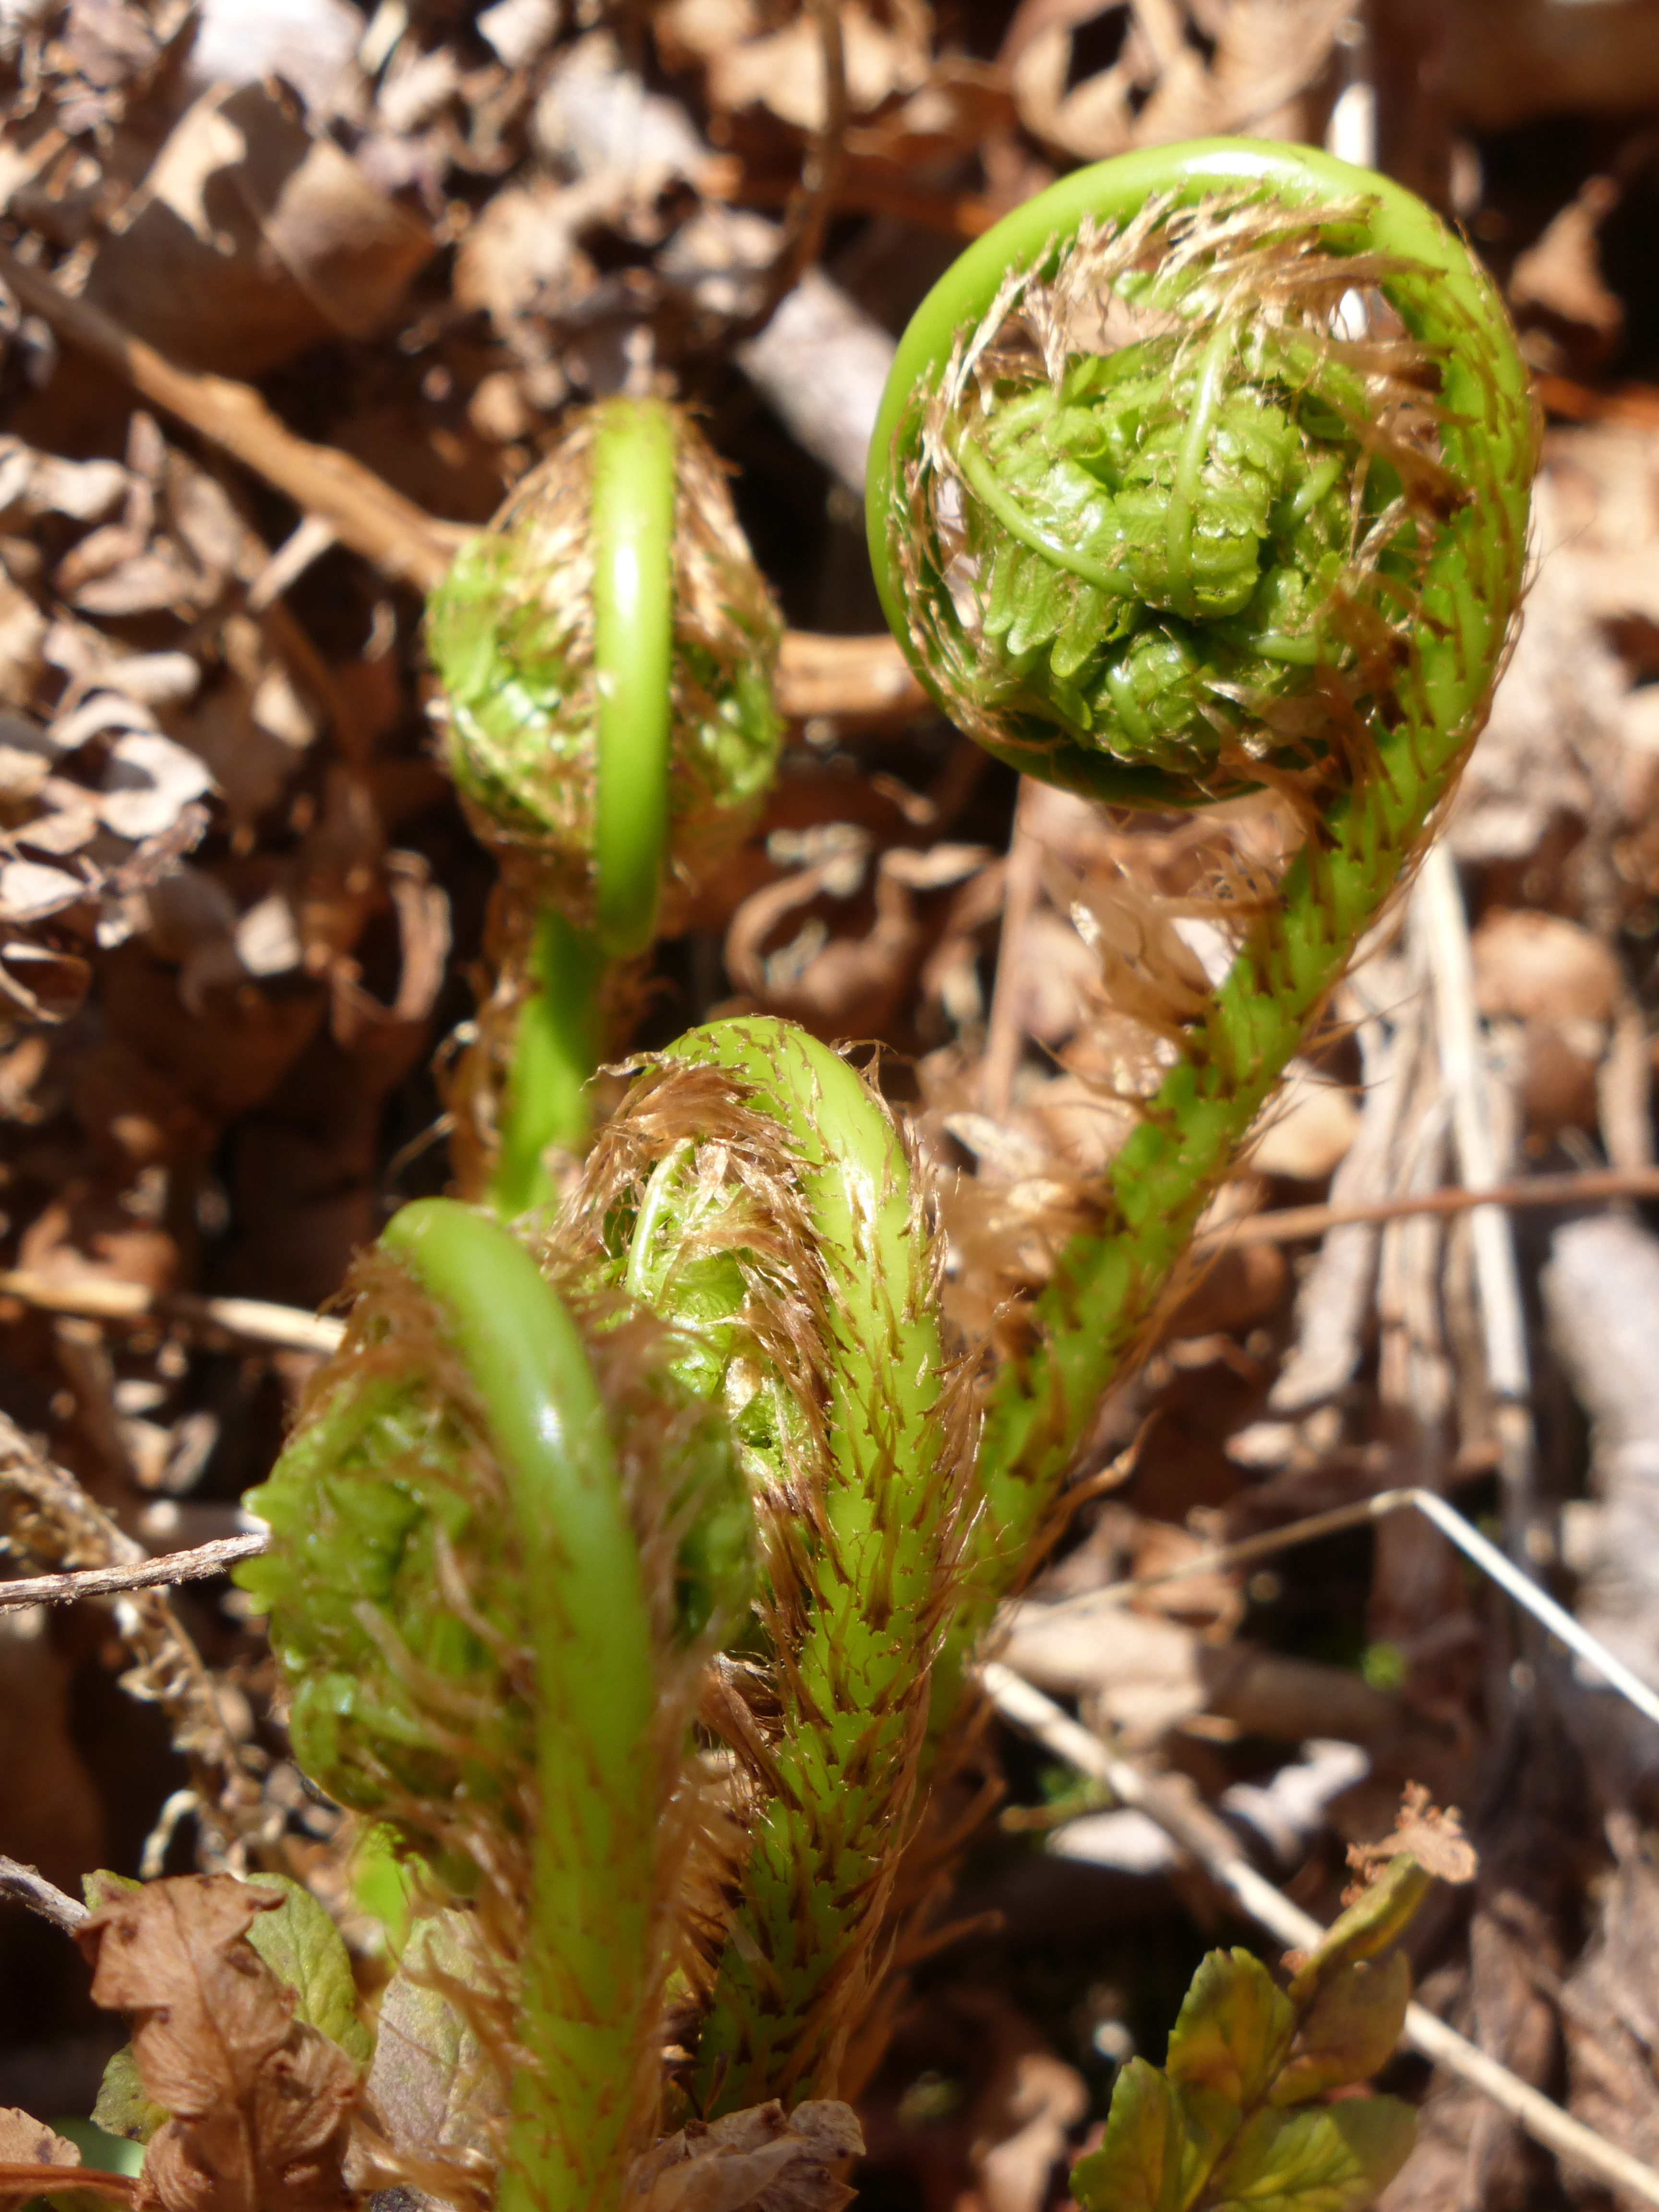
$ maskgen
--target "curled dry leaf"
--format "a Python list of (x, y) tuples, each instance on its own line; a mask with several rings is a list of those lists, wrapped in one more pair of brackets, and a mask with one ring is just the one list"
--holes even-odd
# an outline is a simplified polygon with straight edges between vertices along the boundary
[(79, 2149), (45, 2124), (17, 2108), (0, 2108), (0, 2163), (58, 2166), (76, 2166), (81, 2163)]
[(849, 2106), (836, 2100), (807, 2100), (786, 2116), (776, 2100), (723, 2117), (711, 2124), (693, 2122), (637, 2161), (629, 2180), (629, 2212), (840, 2212), (854, 2193), (839, 2176), (840, 2162), (863, 2153), (865, 2146), (860, 2123)]
[(1409, 1855), (1425, 1873), (1456, 1886), (1472, 1881), (1478, 1869), (1477, 1853), (1462, 1832), (1458, 1810), (1452, 1807), (1442, 1811), (1432, 1805), (1426, 1787), (1413, 1783), (1406, 1786), (1394, 1832), (1377, 1843), (1352, 1845), (1348, 1852), (1349, 1863), (1361, 1877), (1362, 1886), (1375, 1880), (1378, 1870), (1400, 1856)]
[(149, 2142), (136, 2201), (161, 2212), (331, 2212), (353, 2202), (341, 2172), (352, 2122), (362, 2096), (358, 2069), (338, 2045), (294, 2019), (295, 1999), (246, 1941), (257, 1914), (280, 1907), (281, 1893), (256, 1890), (227, 1875), (161, 1880), (103, 1905), (76, 1933), (94, 1968), (93, 1998), (100, 2006), (127, 2015), (145, 2093), (173, 2116)]
[[(19, 2203), (45, 2195), (60, 2212), (91, 2212), (100, 2198), (131, 2203), (134, 2186), (125, 2176), (82, 2170), (79, 2148), (21, 2109), (0, 2107), (0, 2203)], [(65, 2170), (74, 2170), (73, 2186), (53, 2186), (52, 2169), (61, 2177)]]

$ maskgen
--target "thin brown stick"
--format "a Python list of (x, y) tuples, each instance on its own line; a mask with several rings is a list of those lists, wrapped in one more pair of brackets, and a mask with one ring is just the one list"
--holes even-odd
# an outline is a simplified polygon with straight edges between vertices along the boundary
[(24, 307), (43, 317), (58, 337), (125, 380), (143, 397), (218, 445), (311, 514), (327, 520), (343, 542), (388, 575), (426, 592), (442, 580), (459, 543), (471, 533), (465, 526), (438, 521), (348, 454), (301, 439), (276, 417), (254, 387), (232, 380), (181, 369), (98, 308), (64, 293), (50, 278), (0, 246), (0, 278)]
[(344, 1326), (337, 1320), (270, 1302), (234, 1297), (209, 1297), (184, 1293), (158, 1296), (139, 1283), (90, 1278), (64, 1281), (26, 1270), (0, 1271), (0, 1297), (10, 1297), (35, 1309), (131, 1326), (170, 1319), (226, 1333), (250, 1342), (325, 1355), (337, 1348)]
[(1455, 1188), (1346, 1206), (1314, 1205), (1279, 1209), (1248, 1217), (1201, 1234), (1199, 1244), (1284, 1243), (1317, 1238), (1332, 1227), (1354, 1223), (1384, 1223), (1416, 1215), (1456, 1215), (1485, 1206), (1514, 1208), (1598, 1203), (1623, 1199), (1659, 1199), (1659, 1168), (1646, 1167), (1542, 1176), (1495, 1185), (1484, 1190)]
[[(1311, 1949), (1327, 1931), (1249, 1864), (1227, 1829), (1201, 1805), (1185, 1802), (1174, 1788), (1118, 1755), (1047, 1697), (1007, 1667), (991, 1662), (980, 1669), (986, 1692), (1006, 1717), (1079, 1771), (1106, 1784), (1121, 1803), (1145, 1813), (1169, 1834), (1255, 1920), (1278, 1940), (1297, 1949)], [(1407, 2008), (1404, 2043), (1480, 2091), (1565, 2164), (1659, 2208), (1659, 2172), (1601, 2138), (1421, 2006), (1414, 2002)]]
[(60, 2198), (90, 2194), (125, 2204), (132, 2203), (137, 2184), (134, 2178), (80, 2166), (67, 2166), (22, 2162), (0, 2162), (0, 2203), (15, 2203), (34, 2197)]
[(269, 1535), (253, 1531), (131, 1565), (63, 1572), (0, 1582), (0, 1610), (39, 1603), (59, 1603), (140, 1589), (173, 1586), (221, 1573), (232, 1565), (267, 1550)]
[[(250, 1846), (266, 1847), (280, 1837), (284, 1815), (264, 1804), (262, 1779), (244, 1765), (240, 1747), (224, 1720), (213, 1677), (177, 1616), (164, 1589), (151, 1588), (116, 1595), (114, 1625), (135, 1662), (121, 1681), (132, 1695), (159, 1706), (187, 1764), (198, 1804), (202, 1850), (208, 1861), (241, 1869)], [(140, 1547), (88, 1497), (73, 1475), (46, 1459), (14, 1422), (0, 1413), (0, 1513), (13, 1553), (31, 1553), (36, 1560), (58, 1560), (68, 1572), (148, 1565)]]
[[(286, 428), (252, 387), (236, 380), (182, 370), (100, 310), (66, 295), (47, 277), (0, 245), (0, 280), (64, 340), (128, 381), (138, 393), (224, 449), (386, 575), (427, 592), (441, 580), (459, 544), (475, 532), (469, 526), (432, 516), (356, 460), (336, 449), (303, 441)], [(778, 672), (779, 708), (791, 720), (842, 714), (855, 717), (913, 716), (929, 704), (890, 636), (843, 638), (791, 632), (786, 635)]]
[(849, 112), (845, 57), (839, 0), (805, 0), (818, 31), (824, 76), (823, 119), (808, 148), (799, 185), (787, 208), (778, 250), (761, 280), (759, 298), (753, 308), (726, 332), (728, 343), (756, 337), (766, 327), (781, 301), (818, 256), (845, 167), (845, 138)]
[(779, 709), (787, 718), (804, 720), (820, 716), (885, 719), (911, 718), (933, 711), (931, 704), (890, 635), (842, 636), (791, 631), (785, 633), (777, 668), (776, 690)]
[(20, 1904), (67, 1932), (71, 1932), (88, 1917), (88, 1908), (47, 1881), (35, 1868), (0, 1854), (0, 1895)]

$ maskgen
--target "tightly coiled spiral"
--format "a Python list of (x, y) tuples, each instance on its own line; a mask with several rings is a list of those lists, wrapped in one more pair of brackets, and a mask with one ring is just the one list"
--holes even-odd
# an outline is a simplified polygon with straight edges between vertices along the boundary
[(902, 339), (873, 440), (867, 509), (870, 551), (888, 618), (920, 679), (969, 734), (1024, 772), (1115, 804), (1187, 808), (1267, 783), (1282, 793), (1304, 840), (1276, 884), (1218, 888), (1231, 958), (1221, 980), (1169, 1005), (1157, 1025), (1164, 1073), (1136, 1106), (1138, 1127), (1077, 1209), (1089, 1224), (1065, 1245), (1041, 1294), (1007, 1325), (987, 1395), (979, 1474), (984, 1496), (957, 1636), (965, 1646), (1030, 1563), (1103, 1392), (1138, 1352), (1197, 1223), (1369, 927), (1409, 877), (1484, 721), (1520, 598), (1538, 429), (1528, 378), (1495, 287), (1462, 241), (1401, 186), (1313, 151), (1242, 139), (1155, 149), (1076, 173), (1018, 210), (970, 248), (937, 284)]
[(672, 648), (664, 675), (669, 696), (665, 925), (672, 928), (686, 896), (745, 836), (775, 771), (781, 728), (771, 689), (782, 623), (736, 520), (722, 468), (685, 410), (617, 399), (582, 411), (545, 459), (517, 488), (488, 531), (465, 546), (428, 607), (427, 643), (441, 688), (448, 763), (476, 830), (532, 894), (584, 929), (594, 921), (602, 681), (596, 655), (594, 464), (606, 432), (647, 404), (672, 440)]

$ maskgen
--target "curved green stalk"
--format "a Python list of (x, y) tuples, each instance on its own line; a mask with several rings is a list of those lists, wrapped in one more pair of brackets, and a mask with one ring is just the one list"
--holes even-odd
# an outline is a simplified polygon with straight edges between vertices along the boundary
[(721, 468), (684, 412), (661, 400), (616, 398), (578, 412), (549, 459), (517, 489), (489, 532), (464, 548), (428, 610), (428, 642), (442, 687), (450, 766), (475, 827), (502, 855), (504, 908), (495, 924), (505, 972), (456, 1095), (484, 1106), (471, 1149), (499, 1155), (485, 1177), (493, 1203), (508, 1214), (544, 1203), (552, 1194), (543, 1153), (583, 1149), (592, 1119), (584, 1088), (606, 1048), (600, 1005), (607, 965), (646, 952), (660, 927), (683, 927), (687, 899), (746, 832), (775, 769), (781, 728), (770, 687), (781, 623), (736, 523)]
[(735, 2110), (765, 2095), (834, 2094), (842, 2050), (862, 2004), (896, 1846), (909, 1810), (932, 1650), (943, 1607), (954, 1489), (938, 1416), (944, 1364), (927, 1258), (913, 1209), (908, 1165), (893, 1126), (845, 1061), (807, 1034), (777, 1022), (732, 1020), (693, 1032), (670, 1049), (669, 1060), (719, 1069), (739, 1081), (750, 1103), (775, 1121), (794, 1161), (828, 1292), (827, 1425), (830, 1455), (819, 1496), (795, 1537), (805, 1553), (796, 1568), (808, 1609), (780, 1669), (783, 1731), (772, 1753), (773, 1792), (744, 1866), (735, 1928), (721, 1959), (698, 2048), (698, 2091), (710, 2112)]
[[(963, 1635), (972, 1633), (1031, 1553), (1102, 1394), (1135, 1352), (1196, 1222), (1365, 931), (1408, 872), (1482, 722), (1519, 594), (1536, 432), (1527, 376), (1496, 290), (1461, 240), (1401, 186), (1309, 150), (1227, 139), (1152, 150), (1079, 172), (1018, 210), (968, 251), (933, 290), (902, 340), (873, 439), (868, 509), (871, 554), (888, 617), (924, 684), (991, 749), (1027, 771), (1115, 803), (1190, 805), (1249, 785), (1254, 761), (1298, 774), (1318, 813), (1273, 902), (1239, 921), (1237, 955), (1107, 1174), (1098, 1230), (1068, 1244), (1031, 1314), (1029, 1342), (991, 1383), (980, 1468), (986, 1499)], [(1026, 496), (1110, 567), (1146, 584), (1139, 607), (1123, 614), (1000, 553), (964, 469), (969, 568), (936, 540), (916, 544), (924, 484), (952, 450), (939, 396), (951, 378), (988, 455), (1018, 456)], [(1119, 297), (1173, 315), (1176, 329), (1113, 355), (1052, 360), (1022, 399), (995, 358), (996, 322), (1025, 285), (1054, 282), (1069, 251), (1097, 251), (1121, 238)], [(1295, 313), (1296, 252), (1309, 258), (1328, 317), (1351, 256), (1355, 293), (1380, 289), (1437, 386), (1430, 441), (1391, 446), (1367, 360)], [(1178, 211), (1215, 210), (1216, 255), (1245, 233), (1265, 257), (1261, 328), (1205, 330), (1204, 231)], [(1114, 376), (1166, 362), (1177, 384), (1119, 404)], [(1240, 305), (1250, 264), (1241, 247), (1234, 289), (1214, 283), (1218, 318)], [(1010, 627), (996, 595), (1018, 568), (1024, 594)], [(1091, 698), (1072, 680), (1082, 666), (1098, 672)], [(957, 604), (964, 588), (980, 592), (977, 618)], [(1115, 682), (1135, 709), (1114, 715)], [(1051, 424), (1038, 450), (1026, 422)], [(1209, 504), (1195, 537), (1194, 500)]]
[(570, 1316), (522, 1246), (491, 1221), (450, 1201), (433, 1200), (406, 1206), (382, 1236), (447, 1317), (456, 1350), (474, 1383), (511, 1501), (532, 1606), (537, 1698), (534, 1759), (544, 1816), (534, 1836), (520, 2034), (538, 2063), (517, 2075), (507, 2160), (496, 2200), (501, 2212), (592, 2212), (600, 2190), (639, 2148), (639, 2116), (629, 2100), (657, 1989), (651, 1946), (658, 1794), (653, 1734), (658, 1693), (650, 1621), (637, 1548), (592, 1369)]
[(755, 1486), (767, 1547), (770, 1718), (746, 1740), (763, 1799), (738, 1883), (734, 1924), (718, 1960), (698, 2050), (695, 2092), (703, 2110), (723, 2112), (767, 2097), (834, 2094), (847, 2037), (859, 2024), (881, 1963), (875, 1946), (913, 1800), (932, 1657), (951, 1589), (962, 1464), (941, 1403), (944, 1370), (927, 1233), (895, 1126), (867, 1086), (833, 1050), (776, 1019), (738, 1018), (692, 1032), (668, 1050), (604, 1133), (574, 1211), (606, 1236), (613, 1275), (684, 1333), (698, 1388), (725, 1399)]
[(365, 1266), (349, 1331), (270, 1479), (248, 1502), (271, 1528), (271, 1550), (240, 1573), (270, 1614), (270, 1638), (291, 1685), (290, 1733), (299, 1762), (333, 1796), (384, 1821), (424, 1863), (427, 1887), (467, 1907), (470, 1972), (446, 1987), (491, 2051), (507, 2106), (497, 2199), (505, 2212), (600, 2212), (620, 2206), (629, 2161), (650, 2145), (659, 2100), (659, 2018), (668, 1951), (663, 1910), (685, 1826), (665, 1819), (690, 1685), (674, 1650), (691, 1649), (711, 1613), (726, 1619), (747, 1577), (729, 1449), (668, 1376), (660, 1334), (617, 1342), (612, 1314), (579, 1324), (522, 1243), (485, 1213), (438, 1199), (405, 1206)]
[(594, 661), (599, 708), (594, 848), (596, 937), (606, 953), (623, 957), (645, 951), (654, 936), (667, 837), (676, 444), (672, 419), (663, 402), (616, 398), (605, 404), (594, 440), (592, 486)]
[(602, 1053), (598, 995), (605, 961), (593, 934), (574, 928), (556, 908), (548, 907), (537, 915), (528, 968), (532, 989), (521, 1009), (503, 1094), (495, 1170), (489, 1193), (496, 1212), (509, 1219), (547, 1205), (556, 1194), (545, 1160), (550, 1147), (579, 1153), (587, 1139), (592, 1114), (586, 1088)]

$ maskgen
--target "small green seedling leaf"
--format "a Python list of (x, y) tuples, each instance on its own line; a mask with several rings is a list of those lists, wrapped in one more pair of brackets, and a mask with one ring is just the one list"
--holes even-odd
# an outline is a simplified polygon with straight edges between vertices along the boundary
[(70, 2117), (58, 2118), (51, 2123), (55, 2131), (80, 2151), (83, 2166), (94, 2170), (136, 2177), (143, 2163), (142, 2148), (131, 2141), (118, 2137), (89, 2120)]
[(1361, 2212), (1401, 2170), (1415, 2142), (1415, 2115), (1412, 2108), (1392, 2098), (1359, 2098), (1290, 2113), (1264, 2111), (1247, 2123), (1212, 2185), (1210, 2200), (1217, 2212)]
[(1186, 2135), (1167, 2079), (1145, 2060), (1135, 2057), (1122, 2069), (1115, 2084), (1101, 2148), (1073, 2167), (1072, 2192), (1082, 2212), (1176, 2212), (1182, 2203), (1181, 2160)]
[(1338, 1919), (1297, 1969), (1290, 1984), (1290, 1997), (1298, 2006), (1307, 2003), (1323, 1983), (1352, 1961), (1374, 1957), (1398, 1937), (1418, 1909), (1433, 1879), (1408, 1852), (1390, 1858), (1384, 1869)]
[(1408, 1960), (1397, 1952), (1379, 1960), (1352, 1961), (1325, 1981), (1302, 2024), (1289, 2060), (1273, 2083), (1270, 2100), (1279, 2107), (1302, 2103), (1334, 2087), (1369, 2079), (1386, 2064), (1398, 2043), (1411, 1993), (1412, 1978)]
[(360, 2066), (368, 2066), (374, 2041), (358, 2014), (356, 1987), (348, 1950), (337, 1927), (318, 1899), (296, 1881), (282, 1875), (262, 1873), (251, 1877), (253, 1887), (282, 1892), (283, 1902), (276, 1910), (260, 1913), (249, 1929), (246, 1940), (283, 1984), (295, 1992), (295, 2017), (335, 2042)]
[(110, 2136), (140, 2144), (146, 2144), (171, 2115), (145, 2094), (132, 2044), (129, 2043), (116, 2051), (107, 2062), (91, 2117), (94, 2125)]
[(89, 1911), (95, 1911), (120, 1896), (134, 1893), (143, 1886), (137, 1880), (106, 1869), (98, 1869), (84, 1874), (82, 1880), (83, 1899)]
[(1433, 1878), (1468, 1881), (1475, 1861), (1453, 1814), (1434, 1811), (1424, 1790), (1410, 1787), (1395, 1832), (1382, 1844), (1355, 1848), (1350, 1862), (1363, 1871), (1382, 1869), (1298, 1967), (1287, 1993), (1280, 1990), (1258, 1960), (1244, 1949), (1211, 1952), (1200, 1965), (1171, 2034), (1164, 2072), (1135, 2060), (1118, 2079), (1101, 2149), (1074, 2167), (1071, 2187), (1081, 2212), (1361, 2212), (1398, 2172), (1414, 2141), (1415, 2113), (1396, 2100), (1355, 2096), (1319, 2106), (1313, 2100), (1363, 2083), (1389, 2062), (1402, 2029), (1413, 1981), (1407, 1960), (1389, 1948), (1401, 1933)]
[(461, 1917), (442, 1913), (416, 1922), (397, 1972), (387, 1984), (380, 2002), (374, 2056), (368, 2087), (395, 2142), (449, 2148), (489, 2148), (492, 2118), (498, 2117), (495, 2076), (478, 2041), (446, 1993), (433, 1983), (465, 1983), (475, 1971), (456, 1936)]
[(1253, 2106), (1286, 2056), (1297, 2027), (1296, 2012), (1259, 1961), (1243, 1948), (1209, 1953), (1198, 1969), (1170, 2039), (1165, 2069), (1171, 2081), (1212, 2091), (1237, 2107)]

